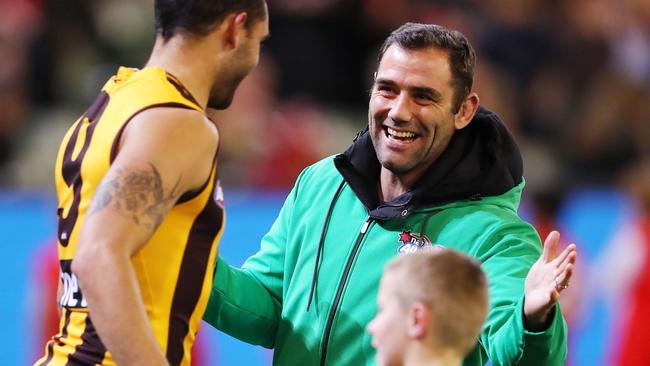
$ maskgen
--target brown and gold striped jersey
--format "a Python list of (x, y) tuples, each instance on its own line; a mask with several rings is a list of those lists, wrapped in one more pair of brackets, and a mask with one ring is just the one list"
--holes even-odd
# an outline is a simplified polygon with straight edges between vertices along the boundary
[[(147, 109), (159, 107), (171, 107), (186, 108), (204, 112), (197, 102), (178, 80), (161, 68), (153, 67), (139, 70), (122, 67), (103, 87), (100, 94), (85, 114), (76, 121), (64, 137), (56, 161), (55, 179), (58, 198), (58, 251), (61, 269), (60, 275), (64, 291), (60, 301), (62, 312), (58, 334), (49, 341), (45, 348), (45, 355), (35, 365), (115, 365), (114, 361), (100, 340), (89, 316), (85, 300), (70, 266), (75, 256), (80, 228), (94, 194), (116, 155), (116, 148), (125, 127), (134, 116)], [(221, 189), (217, 179), (216, 160), (209, 179), (201, 190), (183, 195), (170, 211), (145, 246), (132, 257), (131, 262), (135, 271), (149, 321), (158, 342), (171, 365), (189, 365), (192, 345), (208, 300), (213, 278), (215, 257), (225, 218)]]

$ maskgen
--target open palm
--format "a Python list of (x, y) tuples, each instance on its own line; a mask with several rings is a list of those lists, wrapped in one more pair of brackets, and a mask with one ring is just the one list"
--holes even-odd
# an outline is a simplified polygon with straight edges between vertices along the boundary
[(561, 291), (568, 287), (573, 271), (577, 254), (575, 244), (571, 244), (558, 255), (557, 253), (560, 239), (560, 235), (557, 231), (553, 231), (548, 236), (545, 241), (542, 254), (539, 259), (535, 262), (529, 271), (525, 281), (525, 292), (524, 313), (528, 324), (534, 327), (546, 323), (548, 315), (551, 310), (559, 298)]

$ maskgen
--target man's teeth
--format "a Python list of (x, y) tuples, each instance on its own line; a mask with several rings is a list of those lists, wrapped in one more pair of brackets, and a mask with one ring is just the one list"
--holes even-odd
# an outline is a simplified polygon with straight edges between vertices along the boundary
[(411, 139), (415, 137), (415, 133), (411, 132), (403, 131), (397, 131), (387, 127), (387, 131), (390, 136), (393, 137), (404, 139)]

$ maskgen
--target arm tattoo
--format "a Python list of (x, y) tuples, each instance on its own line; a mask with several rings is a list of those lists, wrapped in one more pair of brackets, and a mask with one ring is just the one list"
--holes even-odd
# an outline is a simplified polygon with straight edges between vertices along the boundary
[(169, 204), (177, 194), (180, 178), (166, 197), (162, 180), (158, 171), (153, 164), (149, 164), (152, 169), (125, 172), (117, 168), (117, 174), (112, 179), (104, 181), (97, 190), (89, 209), (89, 216), (110, 206), (120, 213), (129, 217), (139, 226), (151, 232), (155, 231), (165, 217)]

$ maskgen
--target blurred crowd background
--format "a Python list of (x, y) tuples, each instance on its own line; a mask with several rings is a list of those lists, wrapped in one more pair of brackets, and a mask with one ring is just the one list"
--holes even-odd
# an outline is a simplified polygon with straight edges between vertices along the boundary
[[(649, 365), (650, 289), (650, 0), (269, 0), (271, 37), (254, 72), (243, 82), (230, 109), (212, 113), (221, 131), (220, 174), (227, 194), (233, 191), (235, 212), (258, 208), (266, 213), (270, 224), (283, 196), (303, 168), (329, 154), (343, 151), (367, 122), (368, 93), (380, 43), (394, 29), (407, 21), (435, 23), (464, 32), (478, 52), (475, 86), (483, 105), (499, 114), (516, 137), (523, 154), (527, 186), (521, 212), (545, 235), (552, 228), (561, 228), (566, 242), (575, 241), (580, 251), (576, 278), (562, 300), (571, 333), (569, 365)], [(53, 237), (53, 173), (54, 156), (65, 130), (86, 108), (119, 65), (142, 67), (153, 45), (153, 0), (0, 0), (0, 216), (5, 232), (21, 227), (43, 231), (27, 243), (20, 232), (11, 236), (25, 261), (13, 261), (15, 270), (22, 274), (44, 266), (42, 252), (55, 245), (46, 239)], [(238, 247), (233, 256), (242, 259), (256, 249), (259, 237), (253, 237), (242, 247), (240, 241), (252, 224), (229, 220), (221, 248)], [(21, 314), (48, 299), (26, 295), (5, 307), (16, 314), (15, 327), (24, 327), (33, 314)], [(12, 288), (3, 287), (2, 301), (16, 292), (31, 294), (43, 284), (33, 275)], [(20, 356), (32, 360), (37, 332), (28, 329), (16, 343)], [(219, 346), (219, 356), (205, 356), (214, 363), (228, 365), (226, 339), (205, 341), (204, 352)], [(31, 205), (37, 208), (22, 216), (15, 213)], [(276, 191), (278, 199), (266, 199)]]

